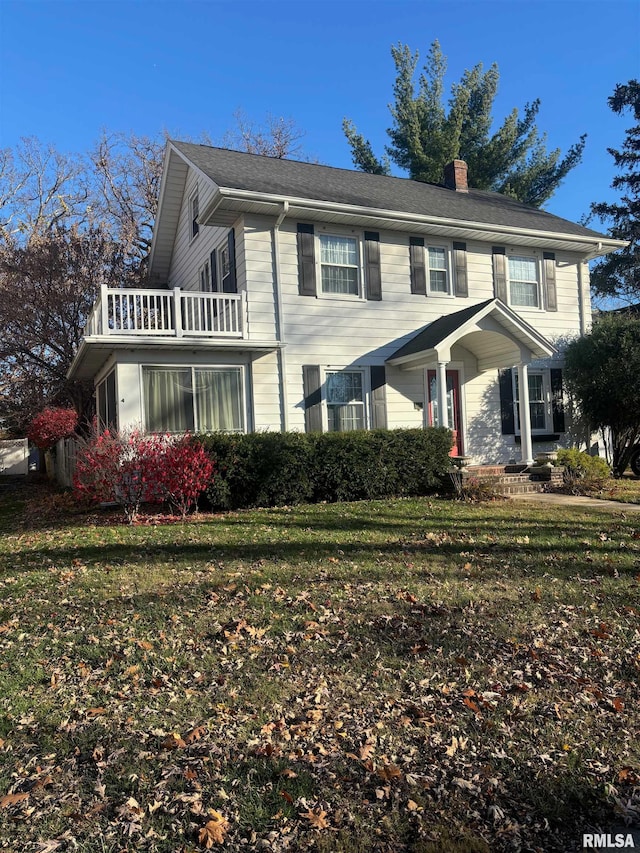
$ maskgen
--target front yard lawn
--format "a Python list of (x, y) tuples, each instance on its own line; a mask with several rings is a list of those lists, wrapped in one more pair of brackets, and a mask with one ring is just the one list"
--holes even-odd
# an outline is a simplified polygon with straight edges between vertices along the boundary
[(637, 685), (640, 668), (640, 516), (500, 502), (474, 505), (439, 499), (383, 501), (264, 510), (195, 518), (186, 524), (154, 520), (130, 528), (98, 513), (89, 516), (66, 512), (63, 498), (25, 492), (0, 499), (0, 849), (15, 851), (154, 851), (239, 850), (452, 853), (503, 851), (568, 851), (582, 849), (582, 833), (640, 817), (640, 720)]

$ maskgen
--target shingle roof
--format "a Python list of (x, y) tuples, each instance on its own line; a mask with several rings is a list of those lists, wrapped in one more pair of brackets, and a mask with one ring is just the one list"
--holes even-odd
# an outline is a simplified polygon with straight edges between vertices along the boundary
[(453, 332), (477, 314), (494, 299), (490, 299), (439, 318), (432, 322), (417, 333), (405, 344), (396, 351), (390, 358), (395, 359), (404, 357), (433, 349)]
[(176, 149), (219, 186), (253, 192), (338, 203), (381, 210), (433, 216), (464, 221), (589, 237), (604, 237), (597, 232), (497, 193), (471, 189), (468, 193), (458, 192), (442, 186), (401, 178), (367, 174), (363, 172), (234, 151), (191, 143), (172, 141)]

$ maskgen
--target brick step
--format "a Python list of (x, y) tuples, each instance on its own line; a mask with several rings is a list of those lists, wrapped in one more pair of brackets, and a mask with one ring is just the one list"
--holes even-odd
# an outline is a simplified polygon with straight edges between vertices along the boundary
[(463, 469), (466, 472), (471, 476), (478, 477), (493, 476), (497, 476), (505, 474), (519, 474), (527, 467), (524, 465), (496, 465), (494, 466), (469, 466)]
[(506, 496), (514, 495), (538, 493), (542, 492), (546, 485), (542, 482), (524, 481), (519, 483), (506, 483), (508, 484), (498, 483), (495, 486), (495, 493)]

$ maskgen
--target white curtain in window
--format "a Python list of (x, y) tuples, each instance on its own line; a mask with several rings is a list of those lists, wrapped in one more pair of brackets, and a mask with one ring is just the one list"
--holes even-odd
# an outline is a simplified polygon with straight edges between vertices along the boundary
[(353, 294), (358, 294), (357, 252), (356, 238), (320, 235), (321, 254), (322, 288), (324, 293)]
[(355, 238), (321, 235), (321, 263), (336, 264), (357, 265), (357, 257), (356, 242)]
[(328, 416), (328, 431), (347, 431), (365, 428), (362, 380), (362, 374), (358, 372), (336, 372), (326, 374), (326, 393)]
[[(538, 431), (546, 429), (546, 405), (544, 395), (544, 382), (542, 374), (530, 373), (528, 375), (529, 401), (531, 428)], [(517, 372), (514, 371), (515, 383), (515, 393), (516, 407), (519, 429), (520, 427), (519, 390), (519, 382)]]
[(181, 432), (194, 430), (193, 402), (190, 369), (145, 368), (143, 372), (146, 425), (147, 430), (151, 432)]
[(243, 430), (243, 412), (240, 369), (195, 369), (195, 388), (196, 404), (198, 415), (198, 429), (202, 431), (215, 431), (219, 430), (239, 432)]
[(537, 265), (534, 258), (516, 257), (509, 257), (509, 273), (511, 293), (511, 304), (528, 307), (537, 307), (538, 301)]
[(429, 265), (430, 291), (447, 293), (446, 263), (445, 250), (438, 248), (428, 248)]
[(347, 431), (365, 429), (364, 416), (364, 408), (362, 404), (353, 404), (351, 405), (332, 405), (328, 406), (328, 427), (329, 431)]

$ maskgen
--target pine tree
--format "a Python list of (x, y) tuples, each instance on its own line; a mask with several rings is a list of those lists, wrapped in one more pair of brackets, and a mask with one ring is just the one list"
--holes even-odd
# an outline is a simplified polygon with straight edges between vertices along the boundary
[(562, 159), (560, 150), (547, 151), (545, 135), (538, 132), (536, 121), (540, 106), (539, 99), (526, 105), (522, 116), (514, 108), (495, 133), (491, 133), (493, 104), (497, 93), (499, 74), (496, 63), (484, 72), (482, 63), (464, 72), (459, 83), (453, 84), (447, 110), (444, 101), (444, 79), (447, 62), (435, 40), (416, 83), (419, 54), (405, 45), (392, 46), (391, 51), (395, 66), (394, 102), (390, 107), (393, 123), (387, 132), (391, 143), (385, 147), (386, 157), (377, 159), (370, 144), (349, 119), (344, 120), (343, 129), (351, 147), (354, 164), (361, 170), (376, 174), (390, 174), (390, 161), (407, 172), (412, 179), (441, 184), (445, 164), (458, 157), (468, 163), (469, 186), (504, 193), (534, 206), (540, 206), (551, 197), (569, 171), (580, 162), (586, 138), (583, 134)]
[(618, 84), (608, 102), (612, 110), (619, 115), (631, 109), (637, 123), (626, 131), (626, 138), (620, 150), (609, 148), (615, 164), (621, 171), (614, 179), (611, 186), (623, 193), (618, 203), (594, 203), (591, 207), (592, 215), (610, 224), (609, 232), (612, 237), (629, 241), (628, 247), (606, 257), (596, 264), (591, 273), (591, 285), (596, 296), (617, 298), (631, 303), (640, 300), (640, 82), (634, 79), (625, 84)]

